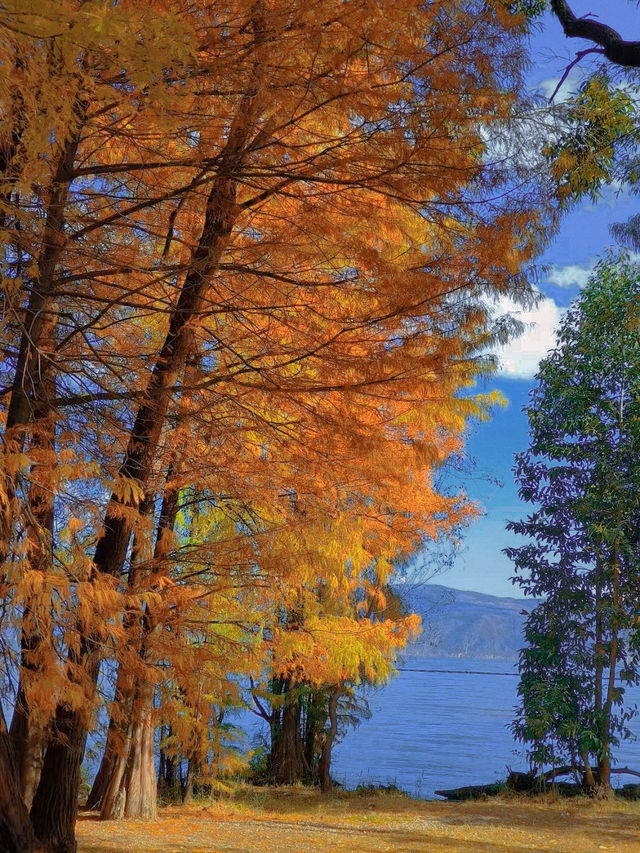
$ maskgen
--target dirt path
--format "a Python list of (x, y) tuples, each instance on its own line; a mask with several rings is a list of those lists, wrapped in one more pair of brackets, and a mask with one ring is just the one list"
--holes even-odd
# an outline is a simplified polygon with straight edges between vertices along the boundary
[(494, 800), (461, 804), (414, 801), (398, 795), (337, 795), (324, 799), (314, 792), (290, 791), (245, 793), (240, 798), (184, 808), (166, 807), (156, 822), (99, 822), (94, 815), (83, 815), (78, 824), (79, 853), (218, 853), (301, 853), (341, 851), (352, 853), (377, 853), (381, 851), (445, 853), (526, 853), (596, 853), (607, 850), (617, 853), (640, 853), (640, 804), (620, 803), (601, 805), (587, 801), (537, 802), (522, 800)]

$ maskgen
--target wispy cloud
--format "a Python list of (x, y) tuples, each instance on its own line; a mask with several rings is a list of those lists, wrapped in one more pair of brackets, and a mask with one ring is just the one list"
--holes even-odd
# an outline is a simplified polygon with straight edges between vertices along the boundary
[(581, 288), (586, 285), (594, 267), (593, 262), (586, 265), (573, 264), (565, 265), (553, 265), (547, 274), (546, 278), (549, 283), (562, 288), (567, 288), (576, 287)]

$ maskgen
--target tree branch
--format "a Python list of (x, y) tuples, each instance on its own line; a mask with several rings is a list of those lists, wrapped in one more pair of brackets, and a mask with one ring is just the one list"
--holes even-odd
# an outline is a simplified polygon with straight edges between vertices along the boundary
[(606, 58), (615, 64), (628, 67), (640, 67), (640, 41), (627, 41), (613, 28), (603, 23), (585, 18), (577, 18), (566, 0), (551, 0), (550, 4), (553, 12), (559, 21), (566, 36), (570, 38), (582, 38), (600, 45)]
[(552, 103), (556, 95), (571, 71), (576, 64), (579, 63), (584, 56), (593, 53), (604, 54), (604, 49), (592, 47), (577, 52), (575, 59), (566, 67), (562, 76), (549, 99), (549, 103)]

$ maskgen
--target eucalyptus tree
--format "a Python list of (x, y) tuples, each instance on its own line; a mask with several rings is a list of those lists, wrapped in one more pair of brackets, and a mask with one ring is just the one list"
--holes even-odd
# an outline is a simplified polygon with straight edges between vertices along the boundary
[(640, 680), (640, 525), (640, 269), (624, 257), (601, 260), (585, 289), (568, 310), (560, 326), (557, 345), (541, 363), (527, 409), (530, 428), (529, 448), (516, 456), (515, 472), (521, 498), (535, 507), (525, 519), (508, 523), (509, 529), (528, 538), (528, 543), (506, 550), (516, 567), (514, 581), (525, 593), (541, 599), (525, 624), (526, 645), (520, 653), (520, 703), (512, 730), (527, 746), (534, 763), (567, 763), (582, 770), (585, 787), (606, 795), (611, 789), (612, 749), (629, 734), (627, 725), (635, 710), (625, 705), (625, 687)]

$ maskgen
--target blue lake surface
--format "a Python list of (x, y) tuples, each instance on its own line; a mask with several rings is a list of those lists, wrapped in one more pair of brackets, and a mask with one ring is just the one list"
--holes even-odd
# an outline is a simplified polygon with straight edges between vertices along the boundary
[[(508, 727), (514, 715), (518, 679), (515, 675), (515, 663), (508, 661), (462, 658), (409, 658), (400, 665), (403, 671), (385, 687), (365, 690), (372, 714), (371, 719), (348, 731), (343, 741), (335, 746), (332, 763), (332, 776), (349, 789), (361, 784), (395, 785), (413, 795), (428, 798), (435, 798), (435, 790), (493, 782), (505, 777), (507, 765), (515, 770), (526, 770), (527, 766), (521, 745), (515, 743)], [(622, 744), (613, 764), (640, 770), (640, 740)], [(640, 703), (640, 688), (633, 688), (627, 691), (628, 704)], [(631, 776), (614, 777), (614, 785), (635, 781)], [(640, 718), (631, 721), (630, 728), (640, 736)]]

